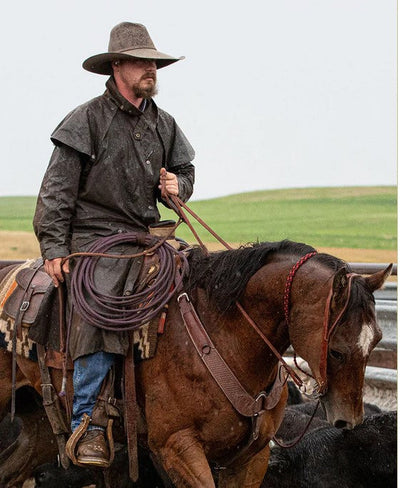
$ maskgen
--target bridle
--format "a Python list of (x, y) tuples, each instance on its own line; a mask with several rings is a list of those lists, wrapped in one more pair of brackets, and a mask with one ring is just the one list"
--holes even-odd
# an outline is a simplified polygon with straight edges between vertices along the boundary
[(333, 288), (331, 287), (326, 303), (324, 317), (324, 331), (322, 341), (321, 349), (320, 366), (319, 364), (321, 378), (319, 382), (318, 392), (320, 396), (324, 395), (326, 392), (328, 387), (327, 382), (327, 373), (328, 351), (329, 341), (331, 336), (347, 309), (349, 303), (353, 278), (358, 275), (355, 273), (347, 273), (348, 283), (346, 294), (346, 299), (344, 304), (332, 325), (329, 327), (330, 317), (330, 307), (333, 295)]
[[(295, 352), (294, 359), (297, 368), (317, 382), (317, 386), (312, 394), (313, 398), (318, 398), (323, 396), (327, 391), (327, 373), (328, 347), (330, 338), (333, 332), (346, 311), (350, 297), (352, 280), (355, 274), (348, 274), (349, 279), (345, 303), (332, 325), (329, 325), (331, 317), (330, 308), (333, 295), (333, 290), (331, 286), (326, 302), (324, 316), (319, 369), (319, 379), (315, 378), (309, 373), (303, 370), (297, 365)], [(260, 336), (271, 350), (299, 388), (305, 393), (305, 388), (304, 383), (292, 368), (286, 362), (282, 356), (255, 323), (239, 303), (236, 304), (247, 321)], [(291, 269), (286, 279), (283, 304), (285, 319), (288, 326), (290, 322), (289, 318), (290, 314), (290, 299), (293, 281), (296, 273), (301, 266), (318, 253), (314, 251), (300, 258)]]
[[(317, 385), (313, 393), (313, 398), (319, 398), (326, 394), (328, 388), (327, 377), (328, 348), (330, 338), (347, 309), (351, 293), (352, 281), (356, 273), (347, 273), (348, 283), (346, 294), (346, 299), (344, 304), (333, 323), (330, 326), (331, 316), (331, 305), (333, 294), (333, 282), (326, 301), (324, 314), (323, 327), (323, 334), (321, 344), (321, 348), (319, 368), (319, 378), (314, 378), (313, 376), (299, 368), (296, 362), (296, 357), (294, 354), (294, 359), (297, 366), (302, 372), (316, 381)], [(296, 273), (303, 264), (318, 253), (316, 251), (307, 254), (298, 260), (296, 264), (292, 268), (287, 277), (286, 282), (284, 296), (284, 310), (286, 323), (289, 327), (290, 321), (290, 298), (293, 280)]]

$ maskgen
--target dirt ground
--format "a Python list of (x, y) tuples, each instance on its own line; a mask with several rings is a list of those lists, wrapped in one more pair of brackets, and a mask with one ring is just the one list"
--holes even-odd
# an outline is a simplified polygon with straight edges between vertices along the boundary
[[(40, 256), (39, 246), (33, 233), (29, 232), (9, 231), (0, 231), (0, 260), (19, 259), (28, 259), (35, 258)], [(394, 250), (355, 249), (348, 248), (317, 248), (321, 252), (326, 252), (349, 262), (369, 262), (382, 263), (397, 262), (397, 252)], [(207, 247), (212, 251), (222, 249), (222, 245), (218, 243), (207, 243)], [(237, 247), (237, 244), (231, 243), (232, 247)]]

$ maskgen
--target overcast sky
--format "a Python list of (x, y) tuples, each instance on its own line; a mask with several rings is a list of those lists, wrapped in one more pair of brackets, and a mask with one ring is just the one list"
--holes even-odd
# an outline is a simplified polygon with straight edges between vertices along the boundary
[(196, 187), (193, 199), (202, 199), (260, 189), (354, 185), (396, 185), (397, 129), (397, 41), (396, 37), (397, 5), (395, 0), (231, 0), (158, 0), (134, 1), (122, 0), (10, 1), (2, 11), (0, 37), (3, 53), (1, 84), (2, 106), (0, 121), (2, 154), (1, 161), (0, 195), (37, 195), (52, 149), (49, 135), (64, 116), (76, 106), (102, 93), (106, 77), (87, 72), (81, 68), (82, 61), (92, 55), (107, 51), (110, 28), (122, 21), (145, 23), (157, 48), (174, 56), (185, 55), (186, 59), (159, 71), (159, 94), (156, 98), (158, 105), (173, 115), (196, 150)]

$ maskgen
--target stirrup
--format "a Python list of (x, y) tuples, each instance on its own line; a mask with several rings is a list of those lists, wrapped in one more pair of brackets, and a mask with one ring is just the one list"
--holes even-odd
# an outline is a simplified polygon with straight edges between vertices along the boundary
[[(85, 413), (82, 418), (82, 421), (69, 438), (66, 444), (66, 453), (70, 460), (76, 465), (87, 468), (88, 464), (84, 464), (79, 462), (77, 458), (77, 447), (79, 442), (83, 437), (87, 431), (91, 418)], [(103, 464), (99, 467), (108, 468), (112, 464), (114, 457), (114, 443), (112, 433), (112, 428), (113, 420), (109, 418), (105, 432), (105, 438), (108, 445), (110, 455), (108, 461), (105, 462), (108, 464)]]

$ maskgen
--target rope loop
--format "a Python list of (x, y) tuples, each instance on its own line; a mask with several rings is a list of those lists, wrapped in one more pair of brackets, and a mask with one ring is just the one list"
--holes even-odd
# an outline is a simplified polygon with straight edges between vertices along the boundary
[[(188, 266), (185, 254), (175, 249), (165, 241), (158, 245), (160, 239), (149, 234), (129, 232), (98, 239), (87, 253), (76, 253), (80, 258), (76, 263), (71, 279), (71, 297), (73, 307), (84, 320), (91, 325), (105, 330), (120, 331), (135, 330), (158, 315), (180, 286)], [(160, 269), (152, 284), (141, 291), (128, 296), (116, 296), (101, 293), (96, 287), (94, 281), (94, 275), (97, 262), (99, 258), (128, 259), (148, 254), (151, 252), (157, 253), (159, 259)], [(124, 255), (106, 253), (110, 248), (121, 244), (148, 245), (153, 246), (138, 254)]]

